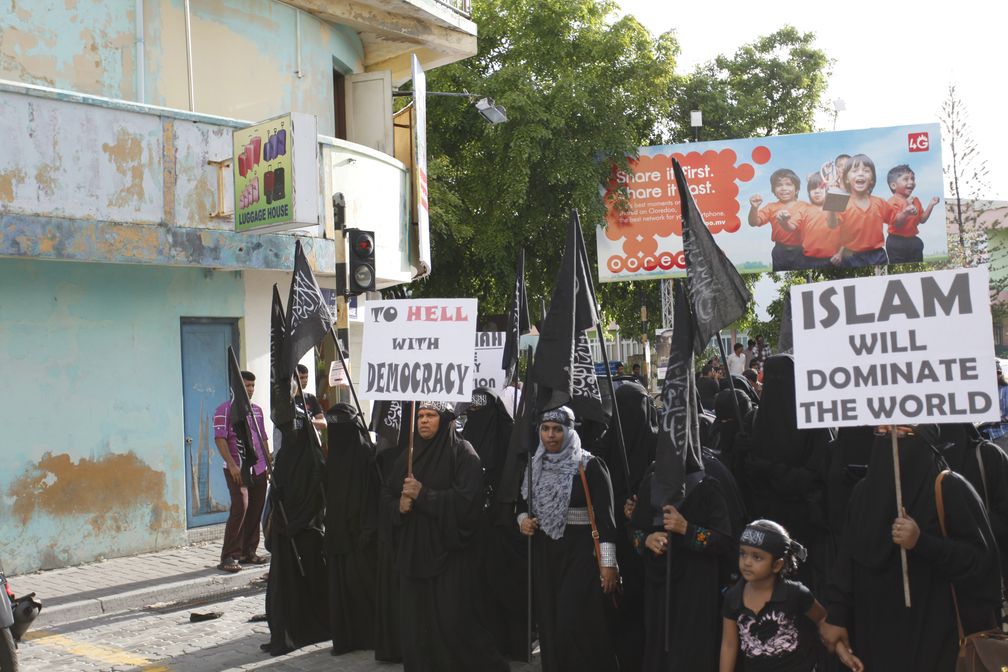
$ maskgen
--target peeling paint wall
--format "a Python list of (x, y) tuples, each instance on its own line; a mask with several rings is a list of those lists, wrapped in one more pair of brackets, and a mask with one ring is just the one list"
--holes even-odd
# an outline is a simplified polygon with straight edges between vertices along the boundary
[(127, 555), (185, 544), (185, 493), (180, 328), (180, 317), (241, 317), (246, 309), (242, 273), (120, 265), (68, 263), (5, 259), (0, 264), (0, 365), (12, 394), (4, 395), (4, 413), (8, 420), (4, 443), (4, 469), (0, 471), (0, 541), (5, 569), (12, 573), (77, 564), (103, 557)]
[(8, 0), (0, 13), (0, 78), (70, 90), (113, 98), (136, 100), (136, 62), (134, 0)]
[[(142, 97), (137, 92), (137, 56), (134, 0), (10, 0), (0, 13), (0, 78), (125, 100), (138, 101), (179, 109), (190, 110), (184, 10), (184, 0), (143, 0), (144, 88)], [(322, 134), (334, 133), (332, 68), (363, 72), (363, 46), (355, 30), (327, 23), (301, 11), (301, 76), (297, 76), (297, 9), (273, 0), (202, 0), (192, 3), (190, 15), (195, 111), (254, 121), (292, 111), (316, 114)]]

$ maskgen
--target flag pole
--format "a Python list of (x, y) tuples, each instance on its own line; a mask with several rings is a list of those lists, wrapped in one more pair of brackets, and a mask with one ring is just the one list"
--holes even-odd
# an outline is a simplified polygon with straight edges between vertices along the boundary
[[(256, 434), (259, 438), (260, 446), (263, 450), (264, 458), (266, 464), (269, 483), (274, 491), (277, 490), (275, 483), (272, 464), (272, 460), (263, 447), (265, 446), (264, 437), (253, 415), (252, 424), (255, 428)], [(300, 576), (305, 578), (306, 574), (303, 565), (302, 558), (293, 536), (288, 536), (289, 541), (296, 561)], [(282, 499), (278, 493), (275, 496), (277, 508), (284, 523), (285, 529), (289, 529), (289, 520)], [(246, 415), (246, 425), (249, 421), (249, 417)]]
[[(620, 451), (620, 464), (624, 476), (624, 480), (628, 493), (631, 488), (627, 454), (618, 406), (615, 396), (615, 389), (606, 348), (606, 344), (601, 323), (596, 321), (596, 328), (601, 347), (601, 353), (606, 372), (606, 377), (609, 383), (612, 402), (613, 415)], [(600, 313), (597, 300), (592, 293), (592, 300), (595, 305), (596, 314)]]
[[(533, 536), (527, 536), (527, 662), (531, 663), (533, 655), (532, 643), (533, 617)], [(527, 454), (526, 472), (528, 499), (528, 517), (534, 517), (533, 510), (533, 499), (532, 466), (533, 448), (530, 442), (530, 450)], [(526, 363), (528, 368), (532, 367), (533, 350), (529, 346), (526, 356)], [(523, 392), (524, 409), (528, 410), (528, 401)], [(515, 395), (515, 411), (517, 414), (517, 395)], [(519, 431), (523, 431), (524, 427), (519, 427)], [(515, 375), (517, 376), (517, 366)]]
[(411, 478), (413, 477), (413, 472), (412, 467), (413, 463), (414, 441), (414, 429), (416, 421), (416, 400), (411, 401), (411, 416), (408, 448), (407, 461), (407, 476)]
[[(248, 411), (244, 419), (247, 438), (253, 445), (253, 453), (255, 452), (249, 425), (250, 415), (252, 420), (251, 425), (255, 430), (267, 469), (268, 482), (274, 486), (273, 490), (277, 489), (275, 485), (271, 458), (265, 450), (265, 438), (254, 416), (251, 401), (245, 392), (245, 397), (248, 402)], [(289, 539), (301, 577), (305, 576), (301, 555), (292, 535)], [(283, 503), (277, 494), (277, 507), (286, 529), (290, 526)], [(233, 350), (229, 345), (228, 349), (229, 369), (238, 370), (237, 360)], [(244, 393), (244, 388), (240, 389)]]
[[(895, 488), (897, 511), (897, 516), (902, 515), (903, 507), (901, 481), (901, 474), (898, 448), (897, 425), (890, 425), (890, 431), (893, 463), (894, 469)], [(901, 546), (900, 551), (904, 598), (906, 608), (911, 608), (911, 600), (908, 573), (908, 562), (906, 549)]]

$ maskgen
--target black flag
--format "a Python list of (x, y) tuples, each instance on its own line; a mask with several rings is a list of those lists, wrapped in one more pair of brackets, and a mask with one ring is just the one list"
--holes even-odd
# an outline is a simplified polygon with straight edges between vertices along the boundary
[(285, 341), (286, 356), (284, 362), (288, 371), (293, 372), (301, 357), (319, 343), (330, 329), (333, 321), (331, 314), (302, 249), (300, 240), (296, 241), (294, 269), (289, 292), (287, 330)]
[(699, 430), (699, 409), (697, 403), (695, 376), (693, 368), (694, 324), (688, 300), (680, 280), (674, 280), (673, 328), (670, 351), (662, 393), (664, 410), (661, 419), (660, 429), (656, 451), (651, 503), (659, 513), (666, 503), (678, 504), (685, 496), (687, 463), (694, 460), (696, 464), (702, 464)]
[(507, 373), (506, 378), (508, 382), (512, 381), (519, 357), (519, 346), (520, 336), (529, 333), (530, 329), (529, 311), (525, 286), (524, 259), (525, 255), (523, 248), (519, 254), (517, 261), (516, 274), (511, 308), (508, 315), (505, 344), (502, 361), (502, 367)]
[(594, 377), (594, 367), (590, 367), (590, 378), (595, 384), (593, 394), (589, 388), (589, 376), (585, 369), (583, 353), (577, 358), (578, 344), (584, 330), (596, 326), (597, 318), (590, 275), (585, 261), (578, 214), (576, 210), (571, 213), (561, 265), (554, 286), (549, 309), (543, 322), (535, 357), (533, 376), (539, 390), (538, 408), (543, 410), (570, 403), (571, 399), (577, 396), (585, 399), (598, 398), (598, 385)]
[(286, 365), (284, 358), (284, 344), (286, 333), (286, 327), (283, 309), (277, 285), (274, 283), (271, 313), (270, 354), (270, 391), (271, 419), (274, 425), (281, 426), (294, 419), (294, 411), (291, 390), (291, 371)]
[(789, 293), (784, 299), (783, 309), (779, 331), (777, 346), (778, 352), (781, 354), (791, 353), (793, 350), (793, 334), (792, 315), (791, 298)]
[(689, 297), (695, 329), (695, 352), (702, 352), (715, 334), (725, 327), (735, 322), (744, 315), (751, 296), (737, 270), (718, 246), (703, 220), (690, 191), (679, 162), (672, 158), (675, 177), (681, 201), (682, 221), (682, 233)]
[(403, 408), (407, 408), (408, 402), (393, 400), (381, 400), (375, 402), (372, 412), (371, 429), (380, 437), (384, 438), (389, 444), (394, 445), (398, 444), (402, 423)]
[(232, 399), (229, 413), (230, 417), (230, 423), (234, 429), (241, 460), (240, 469), (243, 481), (247, 487), (252, 481), (252, 471), (258, 459), (249, 427), (249, 416), (255, 422), (250, 401), (241, 374), (233, 348), (228, 346), (228, 380)]

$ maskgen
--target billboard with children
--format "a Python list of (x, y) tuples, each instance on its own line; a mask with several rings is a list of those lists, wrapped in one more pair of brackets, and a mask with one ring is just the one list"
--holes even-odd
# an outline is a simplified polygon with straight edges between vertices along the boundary
[(680, 277), (685, 276), (680, 205), (670, 160), (674, 157), (681, 163), (694, 198), (716, 242), (742, 273), (908, 263), (947, 257), (940, 132), (938, 123), (896, 127), (646, 147), (639, 148), (627, 171), (614, 167), (609, 182), (602, 187), (607, 205), (604, 221), (597, 229), (599, 280), (603, 282)]

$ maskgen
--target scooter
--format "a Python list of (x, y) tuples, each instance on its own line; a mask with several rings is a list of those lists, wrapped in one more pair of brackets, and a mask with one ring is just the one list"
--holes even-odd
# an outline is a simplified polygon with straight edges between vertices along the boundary
[(2, 567), (0, 567), (0, 672), (18, 672), (17, 645), (22, 639), (24, 634), (40, 612), (42, 607), (41, 603), (35, 599), (35, 592), (19, 598), (14, 594), (4, 574)]

